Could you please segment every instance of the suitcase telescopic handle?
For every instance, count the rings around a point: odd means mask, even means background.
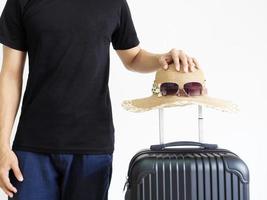
[[[202,105],[198,105],[198,137],[199,135],[198,140],[198,142],[203,143],[204,136],[203,131],[203,107]],[[159,136],[160,144],[164,144],[164,108],[160,108],[158,109],[159,111]]]
[[[194,146],[203,147],[205,149],[216,149],[218,147],[217,144],[213,144],[203,143],[187,141],[176,141],[178,142],[173,142],[162,144],[155,145],[151,145],[150,148],[152,150],[162,150],[166,147],[181,146]]]

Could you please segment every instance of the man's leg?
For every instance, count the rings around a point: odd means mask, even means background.
[[[44,154],[25,151],[15,151],[19,162],[19,166],[22,172],[24,179],[22,182],[18,181],[14,176],[13,171],[10,171],[9,177],[12,184],[17,188],[18,192],[14,194],[13,198],[7,198],[10,200],[60,200],[59,188],[58,183],[58,175],[54,167],[48,154]]]
[[[108,200],[108,192],[111,180],[112,172],[112,166],[113,154],[83,154],[81,155],[75,154],[72,156],[68,155],[64,155],[65,157],[61,157],[61,160],[68,160],[65,170],[62,191],[62,200]]]

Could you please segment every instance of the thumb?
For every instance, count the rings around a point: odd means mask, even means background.
[[[19,167],[18,162],[13,162],[12,167],[12,169],[16,178],[20,181],[23,181],[23,176]]]
[[[168,69],[168,63],[166,59],[167,59],[165,55],[164,55],[160,57],[159,60],[160,66],[164,68],[164,69]]]

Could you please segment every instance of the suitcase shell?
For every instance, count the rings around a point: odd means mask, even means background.
[[[191,148],[167,148],[163,149],[145,149],[138,152],[131,160],[129,166],[127,180],[125,184],[127,188],[125,195],[125,200],[249,200],[249,171],[247,165],[234,153],[225,149]]]

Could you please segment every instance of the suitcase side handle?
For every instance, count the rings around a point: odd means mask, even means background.
[[[162,144],[155,145],[151,145],[150,148],[152,150],[162,150],[166,147],[177,146],[194,146],[203,147],[205,149],[216,149],[218,148],[217,144],[200,143],[199,142],[187,141],[176,141],[178,142],[173,142]]]

